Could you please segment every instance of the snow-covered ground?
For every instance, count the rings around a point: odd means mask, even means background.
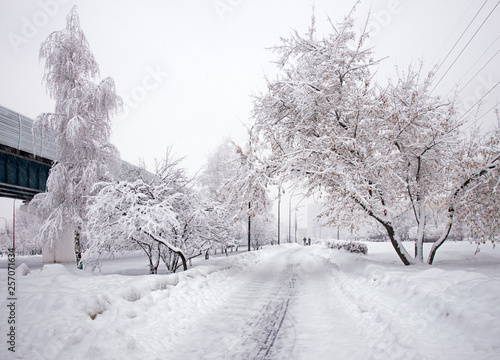
[[[76,270],[73,266],[56,264],[41,266],[39,257],[17,258],[17,266],[25,261],[32,271],[25,277],[19,267],[17,271],[16,353],[7,351],[7,286],[3,285],[2,310],[0,359],[496,359],[500,358],[500,250],[485,244],[476,256],[474,245],[449,242],[438,251],[435,266],[403,267],[389,243],[368,243],[368,255],[357,255],[329,249],[319,244],[308,247],[290,244],[208,260],[197,259],[189,271],[168,275],[136,275],[146,271],[146,258],[137,256],[105,261],[102,274]],[[7,284],[6,257],[0,259],[1,284]]]

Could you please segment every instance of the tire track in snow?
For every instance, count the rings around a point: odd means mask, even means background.
[[[294,359],[326,359],[333,360],[337,359],[362,360],[368,359],[370,351],[364,344],[361,330],[356,321],[346,310],[343,299],[339,297],[338,288],[342,285],[335,281],[335,274],[341,271],[338,265],[316,254],[318,248],[314,246],[303,248],[299,265],[296,270],[299,274],[297,281],[297,291],[295,300],[291,307],[290,312],[295,314],[297,335],[295,344]]]
[[[288,264],[281,273],[276,282],[279,286],[278,290],[271,295],[269,301],[263,305],[259,312],[248,325],[248,330],[242,335],[243,341],[237,350],[231,354],[227,353],[225,358],[232,359],[241,359],[243,355],[250,359],[269,359],[275,344],[284,327],[285,322],[290,324],[287,328],[287,333],[291,332],[294,338],[294,323],[293,318],[289,319],[288,309],[291,302],[293,302],[293,298],[295,291],[296,275],[293,269],[294,264]],[[289,356],[293,351],[293,346],[284,351],[279,349],[286,354],[280,354],[285,358],[290,358]],[[294,341],[293,340],[286,345],[293,345]],[[248,349],[252,349],[251,353]]]
[[[345,297],[341,299],[336,298],[343,293],[334,288],[341,286],[333,282],[335,272],[341,271],[335,265],[313,253],[311,248],[298,247],[284,247],[262,250],[273,252],[264,256],[261,262],[227,278],[231,291],[225,291],[221,283],[210,286],[210,292],[224,292],[217,307],[210,303],[211,311],[203,316],[189,328],[184,329],[182,338],[173,345],[169,358],[211,359],[274,359],[365,359],[368,350],[360,347],[361,333],[354,323],[356,319],[344,311]]]
[[[248,267],[242,272],[237,272],[228,275],[225,281],[212,284],[200,293],[192,296],[199,296],[207,301],[216,293],[218,304],[207,303],[211,310],[202,314],[190,313],[183,308],[182,313],[189,313],[191,327],[183,329],[181,337],[173,338],[169,346],[169,358],[210,359],[262,359],[269,358],[270,352],[280,342],[279,338],[284,328],[288,330],[293,329],[288,319],[287,310],[290,303],[288,299],[293,292],[294,284],[293,273],[287,265],[289,254],[297,249],[278,247],[266,249],[260,262]],[[286,349],[291,348],[287,342]],[[207,293],[213,294],[207,297]]]

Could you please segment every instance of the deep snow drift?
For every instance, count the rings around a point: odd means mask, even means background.
[[[16,353],[8,352],[5,340],[0,351],[1,359],[341,359],[500,359],[500,251],[486,246],[474,257],[475,246],[465,243],[447,243],[439,253],[434,266],[403,267],[388,243],[368,243],[368,255],[357,255],[329,249],[321,245],[306,247],[293,244],[266,248],[260,251],[206,261],[199,259],[192,269],[178,274],[128,276],[117,273],[132,273],[146,263],[144,257],[110,261],[103,266],[105,275],[79,271],[71,265],[49,264],[40,269],[28,262],[32,269],[28,275],[22,276],[22,267],[17,270],[17,304]],[[1,282],[7,284],[6,258],[1,258]],[[8,316],[2,316],[1,332],[6,340]],[[3,289],[2,314],[6,313],[6,293]],[[28,259],[18,258],[17,266]]]

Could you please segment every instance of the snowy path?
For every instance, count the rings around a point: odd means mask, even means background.
[[[172,358],[221,359],[360,359],[367,358],[359,346],[360,332],[353,326],[353,319],[348,317],[337,302],[331,286],[332,272],[337,271],[329,262],[311,257],[306,248],[295,247],[278,250],[271,256],[249,268],[246,272],[215,286],[219,286],[218,294],[225,299],[208,314],[197,319],[190,328],[186,330],[186,337],[170,349]],[[228,282],[237,283],[236,287],[228,286]]]

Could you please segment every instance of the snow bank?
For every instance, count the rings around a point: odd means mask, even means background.
[[[61,264],[44,265],[41,270],[35,270],[26,276],[17,276],[18,315],[17,342],[15,358],[20,359],[100,359],[104,358],[143,359],[147,353],[151,358],[164,357],[156,352],[151,352],[151,346],[156,347],[146,341],[135,340],[155,337],[150,334],[141,334],[141,330],[153,322],[163,322],[169,326],[173,332],[182,327],[182,314],[176,314],[177,323],[173,324],[169,323],[169,318],[176,310],[187,311],[190,307],[177,305],[191,303],[193,311],[202,307],[187,289],[203,289],[213,282],[223,281],[228,276],[242,271],[265,256],[265,252],[253,252],[227,258],[212,259],[207,265],[201,265],[184,272],[167,275],[124,276],[120,275],[101,275],[69,268]],[[0,359],[14,358],[3,345],[0,350]],[[6,331],[6,321],[1,322],[1,332]],[[7,305],[3,299],[2,309]],[[4,271],[1,280],[6,280]]]
[[[486,268],[479,266],[465,270],[458,269],[457,262],[460,261],[464,264],[463,268],[474,262],[479,265],[479,260],[473,259],[474,248],[466,243],[450,245],[456,255],[461,252],[461,258],[435,266],[426,265],[407,267],[393,264],[393,258],[389,243],[367,243],[370,253],[375,252],[374,259],[344,252],[326,252],[317,249],[319,255],[327,258],[341,267],[334,282],[346,297],[345,309],[354,317],[358,318],[369,346],[375,349],[373,359],[398,359],[402,358],[431,359],[445,358],[454,359],[493,359],[500,355],[500,328],[498,324],[500,319],[500,254],[491,252],[483,258],[487,264]],[[497,270],[491,272],[491,266]]]

